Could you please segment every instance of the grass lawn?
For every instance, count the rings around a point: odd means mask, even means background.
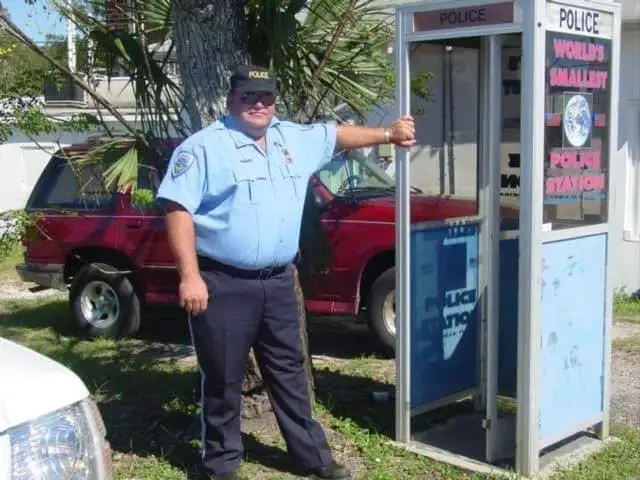
[[[22,262],[22,253],[18,247],[9,252],[5,255],[0,256],[0,282],[11,280],[20,280],[15,270],[15,264]]]
[[[167,480],[192,478],[199,458],[197,404],[194,398],[195,374],[184,322],[160,320],[141,334],[142,339],[88,341],[80,340],[73,335],[66,302],[57,298],[43,298],[38,300],[0,301],[0,335],[26,345],[67,365],[84,380],[100,405],[113,447],[116,479]],[[393,435],[393,403],[373,403],[367,394],[374,390],[393,391],[394,361],[377,357],[364,330],[328,330],[323,327],[312,331],[312,350],[318,354],[314,360],[318,391],[316,414],[325,427],[336,457],[356,472],[355,477],[365,479],[479,479],[484,477],[474,476],[393,447],[388,444]],[[298,478],[286,472],[287,464],[283,442],[270,412],[261,418],[247,419],[243,424],[246,457],[240,470],[244,478],[259,479]],[[640,477],[640,431],[620,428],[615,432],[623,440],[611,445],[575,469],[555,475],[560,480],[623,480]],[[0,271],[12,275],[3,261]]]
[[[640,322],[640,298],[637,294],[633,295],[623,292],[619,292],[614,295],[614,310],[618,319],[625,321],[633,321]]]

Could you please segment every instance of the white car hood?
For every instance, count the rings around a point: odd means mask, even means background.
[[[69,369],[49,358],[29,349],[0,337],[0,433],[10,428],[39,417],[86,398],[89,394],[85,385],[79,377]]]

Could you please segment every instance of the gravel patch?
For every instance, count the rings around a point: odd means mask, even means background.
[[[636,321],[618,321],[614,323],[612,335],[614,341],[631,337],[640,334],[640,322]]]
[[[626,352],[614,352],[612,360],[611,407],[612,422],[625,424],[629,426],[640,427],[640,356]],[[622,322],[614,323],[613,335],[614,341],[640,335],[640,323]]]
[[[611,407],[612,422],[624,424],[629,426],[640,427],[640,358],[636,355],[625,353],[614,353],[612,361]]]
[[[66,296],[66,292],[53,289],[38,289],[36,285],[16,282],[14,281],[7,280],[0,282],[0,301],[5,300],[23,300],[34,299],[44,297]]]

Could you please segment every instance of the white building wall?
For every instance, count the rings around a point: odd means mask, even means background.
[[[640,290],[640,21],[624,23],[623,28],[621,46],[621,59],[618,155],[616,159],[618,176],[614,180],[615,187],[614,194],[615,207],[612,218],[615,223],[615,231],[616,255],[612,260],[615,264],[615,288],[624,289],[629,293],[634,293]]]
[[[23,208],[34,186],[52,154],[58,149],[76,143],[81,143],[86,140],[88,136],[103,133],[102,129],[80,133],[68,132],[62,132],[49,135],[43,135],[33,139],[20,132],[16,132],[4,143],[0,144],[0,163],[3,167],[0,177],[0,213]]]
[[[0,146],[0,161],[4,164],[3,173],[0,177],[0,212],[23,208],[30,194],[32,189],[53,152],[60,146],[64,146],[81,140],[86,135],[68,134],[58,137],[50,136],[37,138],[38,145],[23,134],[15,134],[9,140]]]

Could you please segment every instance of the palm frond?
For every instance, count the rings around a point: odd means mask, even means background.
[[[146,35],[157,37],[160,42],[172,37],[173,33],[173,21],[171,13],[171,0],[138,0],[134,8],[139,12],[143,25],[143,30]]]
[[[135,147],[131,147],[105,171],[104,176],[106,186],[109,188],[116,186],[121,188],[131,186],[133,189],[137,183],[138,175],[138,166],[139,152]]]
[[[393,32],[390,26],[391,16],[389,11],[376,6],[371,1],[335,0],[313,0],[304,7],[304,17],[285,18],[288,12],[275,10],[275,4],[281,3],[273,0],[263,3],[260,11],[249,17],[249,22],[261,24],[248,29],[251,33],[269,31],[271,35],[266,53],[263,35],[253,42],[252,58],[258,57],[262,64],[268,64],[275,70],[287,115],[297,120],[308,121],[325,117],[335,117],[339,107],[346,104],[348,112],[362,118],[379,103],[393,98],[393,75],[386,49],[392,39]],[[296,13],[302,11],[301,2],[295,5]],[[296,24],[295,32],[289,25],[294,20]],[[270,14],[264,13],[270,7]]]

